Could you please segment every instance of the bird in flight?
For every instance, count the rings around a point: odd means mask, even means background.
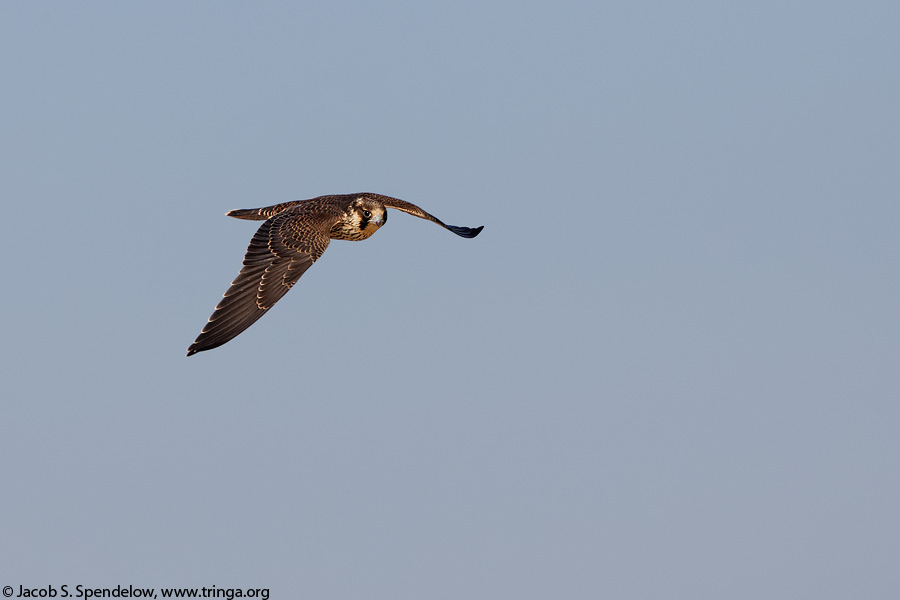
[[[415,205],[395,198],[372,193],[360,193],[346,195],[331,195],[283,203],[261,208],[232,210],[225,214],[234,218],[265,221],[254,235],[246,252],[241,270],[216,307],[208,322],[187,352],[187,356],[223,345],[248,328],[271,308],[298,280],[305,271],[323,254],[331,239],[365,240],[387,221],[387,206],[433,222],[464,238],[475,238],[484,227],[471,228],[448,225]]]

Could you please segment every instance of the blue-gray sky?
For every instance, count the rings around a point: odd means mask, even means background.
[[[900,591],[900,319],[900,8],[895,2],[350,2],[327,3],[5,3],[0,6],[2,241],[6,262],[2,317],[0,585],[268,587],[272,598],[740,598],[887,598]],[[256,224],[224,218],[225,210],[361,190],[413,201],[451,224],[486,227],[470,241],[397,211],[374,237],[362,243],[336,242],[268,316],[229,344],[187,359],[184,354],[235,273]]]

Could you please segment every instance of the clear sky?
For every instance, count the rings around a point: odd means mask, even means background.
[[[5,2],[0,5],[0,187],[4,198],[0,432],[0,586],[270,588],[272,598],[463,599],[626,598],[631,599],[894,598],[900,590],[900,77],[900,6],[895,2],[348,2]],[[257,223],[227,219],[223,212],[327,194],[372,191],[412,201],[451,224],[486,228],[472,241],[395,210],[384,228],[366,242],[335,242],[272,312],[228,345],[188,358],[184,355],[237,270]]]

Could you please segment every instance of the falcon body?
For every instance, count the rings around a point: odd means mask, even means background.
[[[284,203],[261,208],[232,210],[226,215],[241,219],[265,221],[253,236],[244,258],[243,266],[194,343],[188,349],[187,356],[217,347],[231,340],[250,326],[264,314],[295,284],[300,277],[323,253],[332,239],[359,241],[366,239],[387,222],[387,206],[433,222],[462,237],[473,238],[484,228],[471,228],[448,225],[413,204],[391,197],[370,193],[345,195],[334,195]]]

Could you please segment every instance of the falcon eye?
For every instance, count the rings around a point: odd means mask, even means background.
[[[363,216],[368,219],[369,218],[371,218],[372,214],[370,211],[366,210],[363,211]]]

